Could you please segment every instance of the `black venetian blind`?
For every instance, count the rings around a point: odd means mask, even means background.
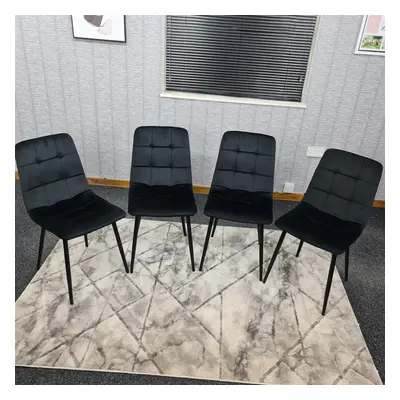
[[[286,101],[301,102],[301,98],[316,21],[316,16],[293,15],[275,16],[167,16],[166,31],[166,90],[175,91]]]

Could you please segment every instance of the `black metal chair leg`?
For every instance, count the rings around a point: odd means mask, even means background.
[[[44,243],[45,233],[46,232],[44,228],[41,228],[40,240],[39,247],[38,257],[37,264],[37,270],[39,270],[41,265],[41,260],[43,248]]]
[[[211,235],[211,237],[214,237],[214,234],[217,226],[218,220],[218,218],[215,218],[214,220],[214,224],[213,229]]]
[[[117,242],[120,253],[122,258],[126,273],[129,273],[129,271],[122,244],[116,222],[113,222],[112,225]]]
[[[140,224],[141,218],[140,216],[136,216],[135,219],[135,223],[133,236],[132,247],[131,256],[130,273],[133,273],[134,259],[135,259],[136,247],[138,233]]]
[[[301,251],[304,241],[302,239],[299,244],[298,251],[297,249],[296,257],[298,257]]]
[[[263,280],[263,283],[265,283],[268,277],[276,258],[279,252],[281,246],[283,242],[286,232],[284,231],[282,231],[282,233],[280,237],[274,252],[269,264],[268,268]]]
[[[187,218],[187,224],[188,238],[190,254],[192,270],[194,273],[195,269],[194,254],[193,249],[193,245],[191,227],[191,223],[189,215]]]
[[[208,244],[210,238],[211,232],[211,230],[213,226],[214,218],[212,217],[211,216],[208,227],[205,241],[204,245],[203,250],[201,261],[199,271],[202,271],[205,258],[207,250]]]
[[[259,280],[262,281],[263,279],[263,248],[264,250],[263,244],[264,246],[263,240],[264,234],[263,236],[264,230],[264,225],[259,223],[257,227],[258,231],[259,251]]]
[[[347,248],[345,254],[345,281],[349,280],[348,279],[349,262],[349,248]]]
[[[181,217],[182,227],[184,236],[187,236],[185,225],[185,222],[184,217]]]
[[[84,235],[85,245],[87,248],[88,246],[88,238],[86,234]]]
[[[64,256],[65,260],[65,264],[67,279],[69,298],[70,304],[73,305],[73,293],[72,286],[71,271],[69,253],[68,246],[68,242],[67,240],[63,240]]]
[[[322,315],[325,315],[326,308],[328,300],[332,282],[332,279],[336,262],[337,255],[336,254],[332,254],[331,262],[329,271],[327,283],[325,293],[324,301],[322,311]]]

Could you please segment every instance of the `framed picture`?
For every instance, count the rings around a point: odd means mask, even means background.
[[[88,39],[107,41],[122,42],[126,42],[125,15],[71,15],[72,21],[73,38]]]
[[[363,19],[355,51],[356,54],[381,55],[385,55],[385,15],[365,15]]]

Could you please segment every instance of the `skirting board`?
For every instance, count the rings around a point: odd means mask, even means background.
[[[92,185],[98,185],[103,186],[116,187],[129,188],[129,180],[120,180],[104,178],[98,178],[88,177],[88,183]],[[275,192],[272,199],[277,200],[294,201],[298,202],[302,200],[304,194]],[[201,194],[208,194],[210,187],[194,185],[194,193]],[[385,208],[385,200],[375,200],[372,207],[379,208]],[[19,179],[18,172],[15,172],[15,179]]]

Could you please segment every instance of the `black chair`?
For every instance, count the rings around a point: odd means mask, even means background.
[[[142,216],[155,217],[181,217],[183,232],[186,237],[185,220],[186,216],[188,238],[192,269],[195,271],[190,217],[196,213],[197,209],[193,193],[189,139],[187,130],[176,127],[152,126],[142,126],[135,129],[132,157],[128,211],[131,215],[135,216],[135,223],[133,236],[130,272],[133,272],[134,261],[136,250],[137,237]]]
[[[258,229],[259,253],[259,279],[262,280],[263,252],[263,238],[264,224],[270,224],[273,218],[272,207],[272,199],[274,176],[276,143],[273,137],[266,135],[236,131],[226,131],[222,138],[215,170],[210,190],[204,210],[204,214],[210,217],[199,270],[202,271],[210,236],[213,236],[219,219],[229,220],[239,222],[256,224]]]
[[[348,278],[349,258],[349,248],[363,232],[372,208],[373,201],[382,175],[382,166],[379,162],[346,151],[334,149],[328,149],[324,154],[317,167],[302,201],[293,209],[278,219],[275,224],[282,232],[275,250],[271,259],[263,281],[265,283],[287,232],[301,240],[295,257],[299,256],[303,243],[306,242],[331,253],[332,255],[322,311],[323,316],[325,313],[337,256],[345,252],[345,282]]]
[[[19,142],[15,147],[15,153],[24,203],[28,213],[32,220],[40,226],[41,230],[37,268],[40,269],[43,246],[46,229],[63,240],[65,263],[70,304],[73,304],[72,281],[68,245],[68,240],[81,236],[85,237],[86,248],[88,245],[87,234],[108,225],[112,224],[126,272],[128,272],[128,268],[116,223],[126,215],[124,211],[98,196],[90,190],[87,181],[76,147],[71,136],[65,133],[60,133]]]

